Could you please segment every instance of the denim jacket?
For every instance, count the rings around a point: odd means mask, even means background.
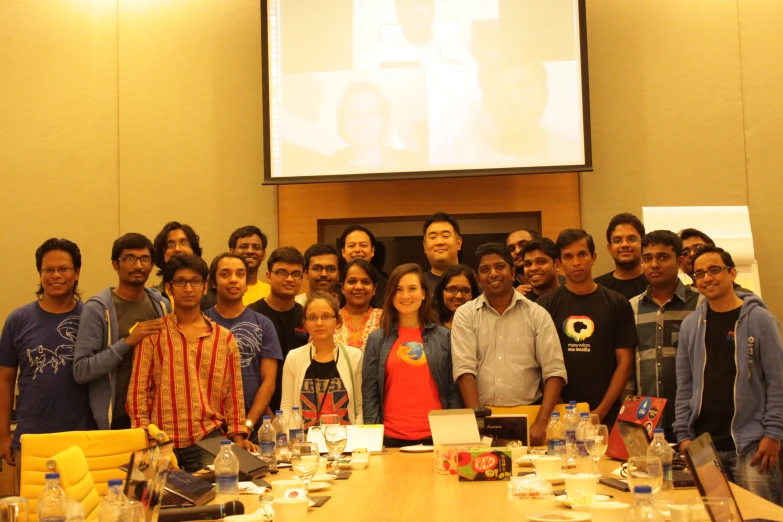
[[[385,381],[385,370],[387,360],[393,345],[398,337],[398,325],[393,325],[391,335],[385,336],[383,330],[376,330],[369,335],[364,354],[362,391],[364,420],[365,424],[382,424]],[[438,389],[441,403],[444,409],[464,408],[459,390],[452,377],[451,334],[450,329],[427,322],[422,333],[425,354],[432,377]]]

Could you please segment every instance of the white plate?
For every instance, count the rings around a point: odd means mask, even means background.
[[[565,483],[565,479],[571,475],[565,473],[561,473],[559,477],[549,478],[543,479],[546,480],[552,484],[560,484]]]
[[[430,452],[434,451],[434,446],[430,445],[414,445],[410,446],[402,447],[400,449],[401,452],[418,453],[423,453]]]
[[[531,514],[527,515],[528,520],[536,522],[569,522],[590,520],[591,516],[589,513],[576,512],[560,510],[562,511],[549,511]]]
[[[332,485],[328,482],[310,482],[308,486],[308,490],[311,492],[323,490],[328,488]]]
[[[337,479],[337,476],[333,474],[327,474],[319,476],[313,477],[312,481],[327,482],[331,482]]]
[[[591,501],[594,503],[599,502],[603,502],[607,501],[612,498],[606,495],[596,494]],[[568,499],[567,495],[560,495],[555,497],[555,500],[571,508],[571,504]]]

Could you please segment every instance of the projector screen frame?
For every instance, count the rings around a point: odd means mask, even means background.
[[[582,116],[585,164],[576,164],[547,166],[478,168],[470,169],[413,171],[345,174],[279,177],[272,177],[270,96],[269,59],[267,48],[269,37],[268,2],[273,0],[260,0],[261,30],[263,132],[263,164],[264,172],[263,185],[279,185],[398,180],[472,177],[536,174],[551,174],[593,171],[589,85],[586,12],[586,0],[576,0],[578,15]]]

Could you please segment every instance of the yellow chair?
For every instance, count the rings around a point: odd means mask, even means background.
[[[488,406],[492,411],[494,415],[513,414],[526,414],[531,424],[535,421],[540,409],[540,405],[531,405],[529,406],[505,407]],[[577,403],[576,407],[579,412],[590,412],[589,403]],[[553,411],[561,412],[560,413],[562,417],[565,413],[567,404],[557,404]]]

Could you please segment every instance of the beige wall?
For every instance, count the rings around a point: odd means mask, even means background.
[[[32,251],[48,236],[65,236],[79,243],[84,255],[83,287],[87,296],[115,280],[108,259],[112,239],[131,230],[154,235],[164,222],[173,218],[192,224],[203,238],[206,259],[224,249],[229,232],[240,225],[255,223],[269,233],[271,246],[277,245],[277,190],[262,187],[262,118],[259,1],[250,0],[4,0],[0,4],[0,169],[3,181],[0,273],[4,274],[0,318],[31,297],[36,285]],[[663,0],[648,3],[626,0],[590,0],[587,5],[595,172],[581,175],[582,224],[600,239],[610,216],[621,211],[641,212],[642,205],[749,204],[765,299],[777,315],[783,315],[783,278],[779,277],[783,247],[775,236],[777,171],[782,163],[783,68],[777,55],[782,46],[783,3],[760,0]],[[609,270],[608,255],[600,255],[597,273]]]

